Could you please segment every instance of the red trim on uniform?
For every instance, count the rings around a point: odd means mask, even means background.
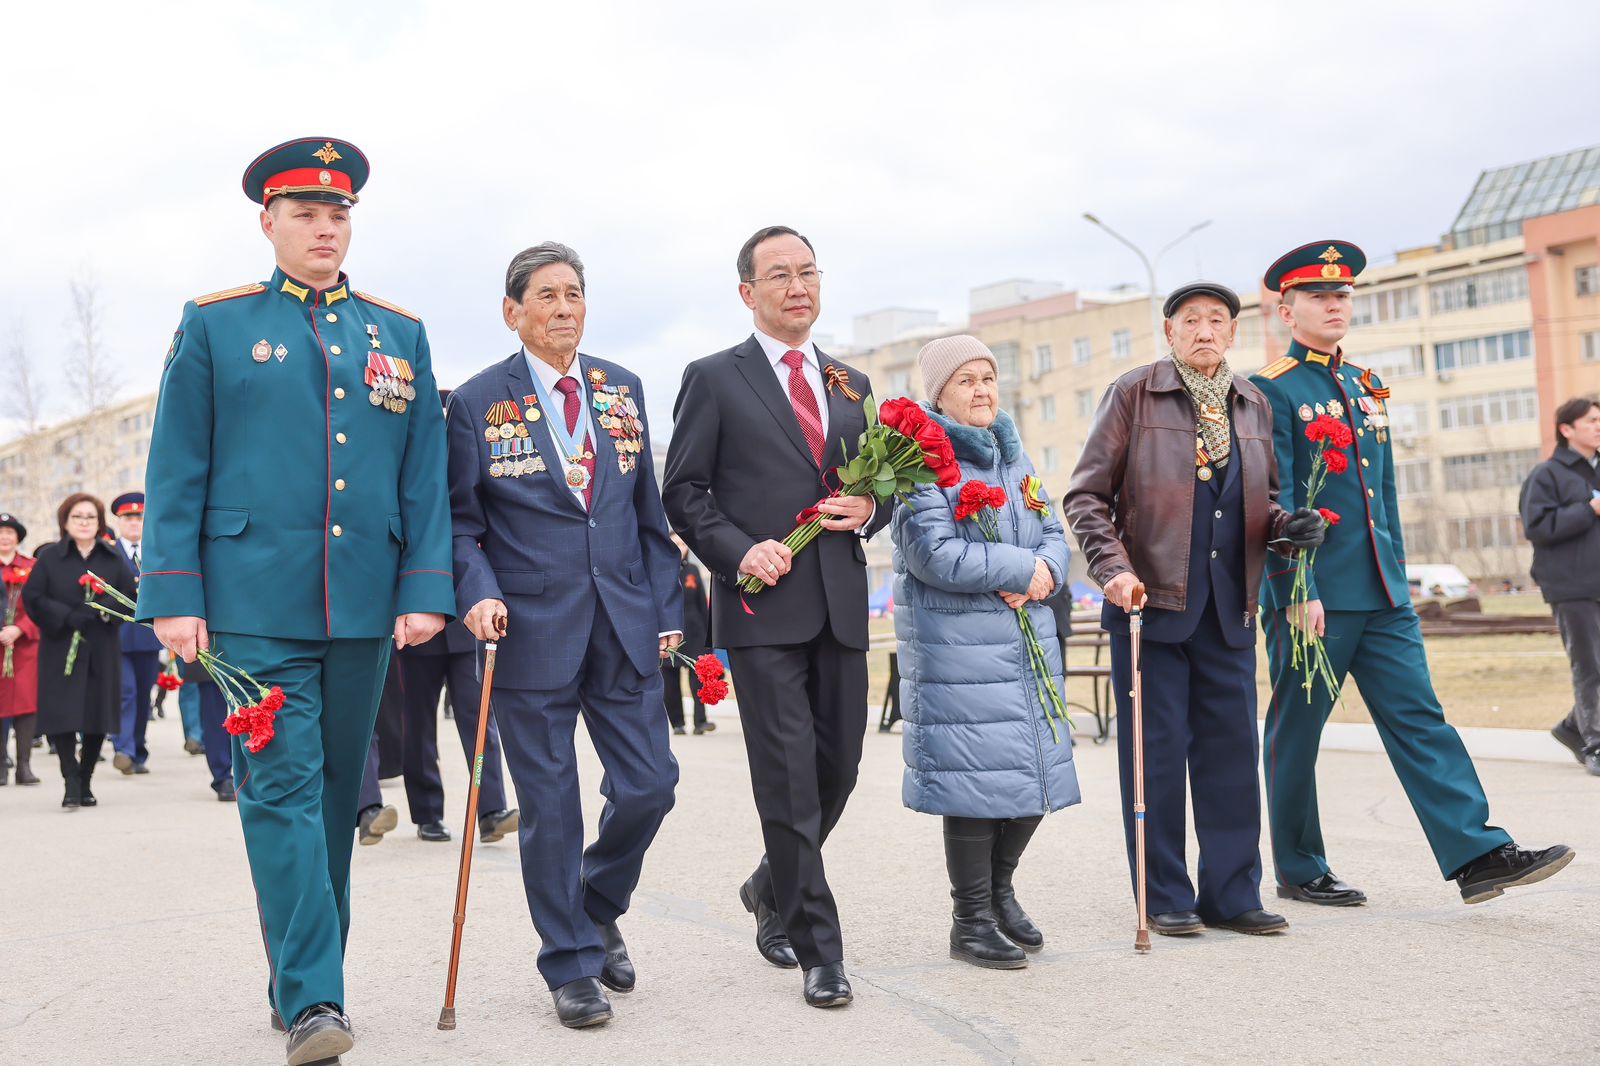
[[[1287,271],[1280,276],[1279,287],[1281,291],[1303,284],[1317,282],[1341,283],[1352,284],[1354,276],[1349,267],[1342,263],[1331,264],[1337,273],[1330,274],[1324,265],[1314,264]]]
[[[287,187],[321,186],[331,191],[339,191],[348,194],[354,193],[350,175],[336,169],[319,167],[293,169],[276,174],[265,180],[264,189]],[[330,180],[324,181],[324,174]]]
[[[1372,516],[1371,501],[1374,497],[1368,496],[1360,461],[1359,438],[1352,438],[1352,449],[1356,457],[1351,467],[1357,474],[1362,492],[1362,501],[1369,520],[1369,539],[1373,548],[1374,560],[1379,572],[1380,581],[1384,586],[1386,595],[1392,609],[1396,605],[1383,571],[1381,557],[1375,535],[1375,522]],[[1353,410],[1348,393],[1343,389],[1343,384],[1338,375],[1330,374],[1345,401],[1346,420],[1354,431]]]
[[[318,291],[309,309],[309,317],[314,333],[324,354],[326,372],[325,391],[327,474],[325,484],[327,488],[327,501],[325,509],[324,536],[324,599],[326,631],[328,638],[332,640],[329,557],[330,553],[329,532],[331,521],[332,480],[331,463],[331,451],[333,440],[331,425],[331,362],[317,325],[315,311],[320,304],[322,293]]]
[[[194,576],[198,577],[203,576],[199,573],[184,571],[141,571],[143,576],[158,576],[162,575],[171,576]]]
[[[452,573],[431,569],[418,569],[404,572],[399,575],[401,578],[417,574],[429,573],[440,574],[454,578]]]
[[[1286,884],[1277,860],[1275,834],[1271,832],[1270,824],[1276,765],[1276,730],[1274,730],[1268,750],[1266,787],[1268,795],[1269,833],[1269,847],[1272,853],[1276,880],[1281,884]],[[1272,720],[1277,708],[1278,698],[1278,686],[1275,679],[1270,694],[1268,720]],[[1272,628],[1280,644],[1284,631],[1279,624],[1273,624]],[[1285,609],[1281,625],[1291,624]],[[1277,659],[1281,667],[1283,663],[1281,649]]]

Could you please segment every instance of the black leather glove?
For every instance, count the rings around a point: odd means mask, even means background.
[[[1321,514],[1303,507],[1294,511],[1284,528],[1284,537],[1294,548],[1305,551],[1319,547],[1325,541],[1325,523]]]
[[[71,628],[80,632],[84,631],[101,618],[100,612],[96,611],[86,603],[80,603],[71,609],[68,616],[68,623]]]

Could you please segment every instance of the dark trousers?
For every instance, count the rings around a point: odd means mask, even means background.
[[[1141,641],[1148,911],[1153,914],[1193,910],[1210,920],[1223,920],[1260,907],[1260,800],[1257,767],[1255,648],[1228,648],[1213,606],[1206,609],[1191,637],[1180,643]],[[1131,637],[1112,633],[1111,658],[1118,713],[1118,751],[1124,826],[1131,874],[1135,876]],[[1198,893],[1189,879],[1186,863],[1185,775],[1186,768],[1199,848]]]
[[[690,694],[693,698],[693,721],[695,726],[703,726],[707,720],[706,708],[698,697],[698,679],[693,671],[673,662],[663,663],[661,670],[663,685],[663,699],[669,722],[675,728],[683,728],[685,724],[683,709],[682,677],[685,672],[689,674]]]
[[[104,734],[81,734],[82,746],[81,756],[77,753],[79,733],[57,733],[48,735],[59,760],[63,779],[68,782],[75,780],[88,785],[98,761],[105,738]]]
[[[587,652],[575,678],[554,690],[495,689],[493,707],[522,815],[519,836],[524,887],[533,924],[542,942],[537,965],[549,989],[601,973],[605,952],[595,923],[610,923],[627,911],[647,849],[672,805],[679,772],[662,715],[658,670],[642,677],[622,649],[604,608],[596,610]],[[580,713],[605,772],[599,789],[606,800],[595,841],[586,849],[574,735]]]
[[[440,692],[447,687],[469,777],[472,769],[482,690],[477,674],[476,652],[442,655],[406,655],[399,658],[404,707],[403,772],[411,820],[418,825],[441,821],[444,815],[444,789],[440,773],[437,728]],[[506,809],[499,730],[491,713],[486,735],[477,815]]]
[[[130,756],[136,764],[144,765],[149,757],[146,742],[147,728],[151,715],[151,695],[161,668],[158,652],[124,652],[122,656],[122,710],[119,733],[113,738],[114,749],[119,753]]]
[[[738,706],[766,851],[753,877],[756,892],[781,918],[801,966],[808,968],[844,960],[837,906],[825,876],[821,848],[841,816],[857,778],[866,725],[866,653],[840,645],[827,627],[807,644],[730,648],[732,677],[738,688]]]
[[[1600,748],[1600,600],[1575,600],[1555,603],[1552,607],[1570,664],[1575,703],[1565,722],[1581,734],[1586,750],[1593,751]]]
[[[1511,840],[1505,830],[1487,824],[1490,807],[1472,762],[1456,730],[1448,723],[1432,685],[1418,618],[1410,602],[1397,607],[1367,612],[1327,611],[1324,642],[1336,682],[1341,687],[1348,673],[1356,681],[1389,758],[1423,828],[1443,876],[1448,877],[1464,865]],[[1331,714],[1333,699],[1324,684],[1315,684],[1308,699],[1299,670],[1292,667],[1291,633],[1284,609],[1263,615],[1273,696],[1265,721],[1264,765],[1274,861],[1279,884],[1305,884],[1329,872],[1317,803],[1315,768],[1323,725]]]
[[[215,684],[188,682],[196,687],[196,695],[198,699],[202,741],[205,751],[205,757],[211,776],[213,790],[232,775],[232,748],[231,739],[223,727],[227,712],[226,704],[221,691]]]

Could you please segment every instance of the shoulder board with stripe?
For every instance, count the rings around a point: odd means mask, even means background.
[[[417,322],[421,321],[420,316],[404,308],[372,295],[358,290],[354,294],[364,301],[386,309]]]
[[[1274,380],[1300,365],[1298,360],[1287,355],[1262,368],[1255,376],[1270,380]]]
[[[256,295],[266,291],[266,285],[259,283],[252,283],[198,297],[193,300],[196,305],[202,307],[212,304],[242,297]]]

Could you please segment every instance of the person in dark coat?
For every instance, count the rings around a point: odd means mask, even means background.
[[[112,738],[115,753],[112,766],[127,775],[148,773],[146,734],[152,711],[151,694],[161,669],[160,654],[163,647],[151,628],[135,622],[120,625],[120,636],[123,652],[122,683],[122,716],[119,730]],[[111,511],[118,523],[118,536],[114,543],[127,562],[137,585],[141,566],[145,498],[143,492],[129,492],[116,497],[111,503]]]
[[[22,603],[21,587],[34,564],[34,559],[20,553],[19,548],[26,535],[26,528],[12,515],[0,512],[0,574],[6,578],[0,585],[0,619],[10,612],[13,616],[0,629],[0,655],[9,647],[12,660],[10,677],[0,676],[0,753],[4,753],[7,731],[14,732],[16,739],[15,777],[17,785],[34,785],[40,782],[31,767],[31,751],[36,732],[39,630]],[[6,783],[5,771],[0,768],[0,786]]]
[[[103,503],[91,495],[80,493],[68,497],[57,510],[61,539],[40,549],[23,595],[26,608],[40,628],[38,729],[48,735],[55,746],[65,782],[64,809],[97,805],[89,784],[105,737],[120,727],[122,676],[121,643],[116,620],[95,610],[86,600],[81,578],[90,571],[131,600],[135,594],[134,578],[119,549],[103,538],[108,534]],[[66,668],[75,633],[82,636],[70,674]],[[101,594],[93,601],[120,610],[109,595]],[[81,757],[78,752],[78,734],[82,737]]]
[[[1573,753],[1589,773],[1600,777],[1600,571],[1595,564],[1600,560],[1600,402],[1590,396],[1564,402],[1556,411],[1557,443],[1550,458],[1533,469],[1521,490],[1520,511],[1526,534],[1534,549],[1531,572],[1556,619],[1571,666],[1575,702],[1570,712],[1550,733]]]
[[[674,532],[671,538],[680,550],[679,582],[683,591],[685,635],[682,650],[685,655],[697,657],[710,651],[708,594],[700,568],[688,559],[688,545]],[[674,735],[684,735],[686,731],[683,710],[683,674],[686,668],[676,660],[668,659],[662,662],[663,694],[665,707]],[[690,693],[693,698],[694,733],[698,735],[716,730],[716,724],[708,721],[705,706],[698,697],[697,681],[690,670]]]

